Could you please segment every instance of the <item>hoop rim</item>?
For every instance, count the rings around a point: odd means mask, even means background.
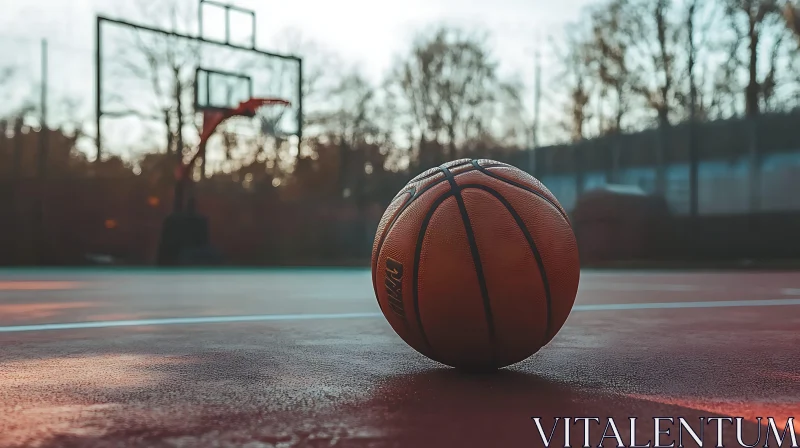
[[[251,98],[251,99],[241,102],[237,109],[233,111],[238,115],[251,117],[255,115],[257,110],[261,107],[271,105],[280,105],[286,107],[290,107],[291,103],[286,100],[278,98]]]
[[[223,115],[229,118],[235,116],[253,116],[258,108],[269,105],[280,105],[286,107],[291,107],[292,103],[287,100],[279,98],[271,98],[253,98],[240,102],[238,106],[234,108],[224,107],[205,106],[197,109],[197,111],[202,113],[211,112]]]

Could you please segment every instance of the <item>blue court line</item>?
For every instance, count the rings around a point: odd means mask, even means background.
[[[156,319],[109,321],[63,323],[10,326],[0,327],[0,333],[24,332],[33,331],[83,329],[121,327],[132,326],[145,326],[191,324],[278,321],[317,320],[371,318],[381,317],[382,313],[367,313],[309,314],[257,315],[239,316],[218,316]],[[800,299],[774,299],[770,300],[714,301],[694,302],[633,303],[615,304],[575,305],[572,311],[602,311],[625,310],[666,309],[703,308],[753,307],[800,305]]]

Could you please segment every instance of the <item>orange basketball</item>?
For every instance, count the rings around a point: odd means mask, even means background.
[[[564,324],[574,304],[580,276],[577,245],[567,214],[549,190],[535,178],[512,166],[495,161],[462,159],[429,170],[412,179],[391,202],[380,222],[373,246],[372,259],[373,283],[380,308],[392,327],[403,340],[425,356],[449,366],[472,370],[497,369],[525,360],[550,341]]]

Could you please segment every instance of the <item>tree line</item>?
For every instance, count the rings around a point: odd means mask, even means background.
[[[800,76],[797,44],[786,21],[793,6],[772,0],[612,0],[590,8],[583,20],[571,29],[562,57],[564,63],[564,79],[568,80],[568,93],[566,125],[573,139],[657,126],[662,127],[691,119],[703,121],[755,115],[764,112],[779,112],[797,108]]]
[[[483,156],[527,149],[533,144],[534,122],[546,130],[547,143],[578,141],[615,133],[628,133],[650,128],[666,129],[684,121],[699,122],[793,110],[800,106],[800,51],[797,38],[798,22],[795,5],[774,0],[605,0],[590,5],[574,22],[565,25],[563,38],[550,38],[549,51],[553,56],[542,69],[548,76],[538,97],[545,114],[534,117],[521,100],[531,94],[517,78],[504,77],[486,32],[462,27],[436,26],[420,31],[384,78],[375,83],[356,69],[331,70],[333,55],[323,52],[311,42],[295,39],[286,43],[287,49],[304,57],[307,66],[303,89],[306,99],[305,138],[299,146],[278,135],[250,139],[226,128],[220,129],[222,162],[214,166],[199,166],[195,177],[210,184],[236,184],[246,188],[279,188],[291,196],[382,197],[406,176],[432,165],[463,156]],[[196,125],[186,94],[194,89],[186,67],[191,64],[192,48],[178,48],[167,38],[157,45],[134,45],[129,49],[147,64],[127,67],[132,74],[153,80],[153,89],[163,92],[157,113],[168,130],[166,147],[155,146],[144,156],[112,163],[114,174],[123,164],[133,175],[152,174],[167,182],[175,161],[195,150],[185,139],[186,129]],[[5,144],[1,155],[12,164],[28,159],[13,152],[22,145]],[[7,116],[7,135],[20,127],[20,120]],[[170,6],[166,19],[175,24],[182,10]],[[152,74],[174,74],[173,81],[157,81]],[[0,88],[8,75],[0,69]],[[70,149],[77,159],[86,157]],[[71,143],[76,139],[54,139]]]

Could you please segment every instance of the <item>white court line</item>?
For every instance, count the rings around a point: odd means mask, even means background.
[[[703,287],[696,285],[675,284],[627,283],[608,283],[606,284],[591,284],[584,286],[579,286],[579,290],[596,291],[653,291],[660,292],[664,291],[677,292],[696,292],[702,290],[708,291],[718,289],[714,287]]]
[[[192,324],[273,321],[317,320],[369,318],[381,317],[382,313],[341,313],[337,314],[297,314],[199,317],[109,321],[84,322],[10,326],[0,327],[0,333],[57,330],[103,328],[135,326],[144,326]],[[612,304],[578,305],[573,307],[573,311],[600,311],[623,310],[662,309],[747,307],[800,305],[800,299],[776,299],[772,300],[713,301],[695,302],[634,303]]]
[[[729,301],[682,302],[642,303],[608,304],[586,305],[575,305],[572,310],[581,311],[623,310],[658,309],[704,308],[748,307],[777,306],[796,305],[800,305],[800,299],[773,299],[771,300],[751,300]]]
[[[5,332],[39,331],[46,330],[73,329],[105,328],[131,326],[142,326],[188,324],[219,323],[273,321],[309,320],[332,319],[345,319],[375,317],[381,316],[381,313],[342,313],[340,314],[298,314],[264,315],[228,316],[217,316],[182,318],[171,318],[155,319],[108,321],[65,323],[14,326],[0,327],[0,333]]]

